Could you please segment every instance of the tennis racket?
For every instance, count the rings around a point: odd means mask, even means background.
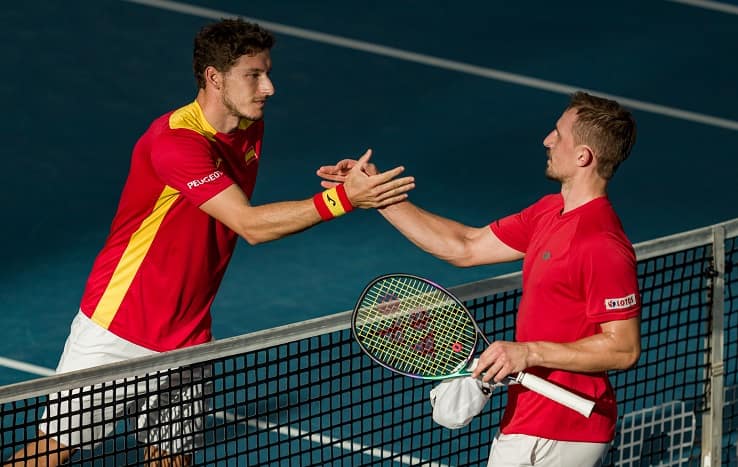
[[[426,380],[438,380],[469,376],[468,366],[474,355],[480,336],[488,346],[489,341],[479,327],[466,307],[451,293],[439,285],[420,277],[407,274],[391,274],[377,277],[367,285],[357,302],[352,314],[352,332],[361,349],[377,363],[398,374]],[[587,417],[592,413],[594,403],[533,374],[520,372],[507,377],[507,383],[518,383]]]

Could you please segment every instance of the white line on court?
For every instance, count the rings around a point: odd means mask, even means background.
[[[378,448],[373,448],[349,441],[342,441],[323,434],[309,433],[297,428],[280,426],[269,422],[257,420],[251,420],[244,417],[238,417],[231,413],[220,411],[214,416],[231,421],[242,422],[261,429],[267,429],[288,437],[308,439],[313,442],[326,446],[332,446],[357,453],[361,453],[378,458],[391,458],[395,456],[393,452]],[[43,376],[49,376],[55,374],[55,370],[6,358],[0,356],[0,366],[3,366]],[[449,467],[444,464],[430,462],[411,456],[403,455],[399,461],[406,465],[426,465],[430,467]]]
[[[581,90],[617,101],[627,107],[679,119],[731,130],[738,131],[738,121],[713,116],[605,93],[598,91],[539,79],[526,76],[412,52],[319,32],[256,19],[243,17],[249,21],[256,22],[273,32],[340,47],[352,49],[454,71],[566,95]],[[240,15],[167,0],[122,0],[128,2],[211,19],[220,19],[226,17],[235,17]]]
[[[303,430],[292,427],[280,426],[269,421],[248,419],[247,417],[237,416],[230,412],[226,412],[220,411],[215,414],[216,417],[223,418],[231,422],[245,423],[253,427],[261,429],[267,429],[278,433],[286,437],[307,439],[317,444],[339,448],[358,454],[368,455],[380,459],[394,459],[397,453],[378,448],[372,448],[349,441],[341,441],[329,436],[317,433],[310,433]],[[450,467],[448,465],[427,461],[413,456],[403,455],[400,459],[395,461],[406,465],[436,467]]]
[[[10,359],[4,357],[0,357],[0,366],[2,366],[42,376],[49,376],[55,374],[55,370],[39,366]]]
[[[718,11],[735,15],[738,15],[738,6],[733,5],[720,2],[705,0],[665,0],[671,2],[678,3],[711,10]]]

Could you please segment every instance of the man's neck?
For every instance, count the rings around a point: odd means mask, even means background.
[[[234,115],[227,110],[221,100],[216,96],[212,94],[208,94],[204,89],[200,89],[196,99],[202,110],[205,118],[212,127],[220,133],[226,134],[236,129],[240,122],[240,118]]]
[[[592,183],[566,183],[562,184],[561,193],[564,203],[562,214],[573,210],[597,198],[606,196],[606,182],[600,179]]]

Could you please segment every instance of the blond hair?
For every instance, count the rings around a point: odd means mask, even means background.
[[[573,132],[576,144],[585,144],[591,147],[597,161],[597,172],[603,179],[610,180],[617,168],[629,155],[636,139],[636,122],[631,113],[615,101],[591,95],[584,92],[576,92],[571,97],[568,109],[576,109],[577,117],[573,125]]]

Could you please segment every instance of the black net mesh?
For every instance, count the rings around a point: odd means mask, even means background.
[[[39,425],[82,448],[72,454],[70,465],[139,465],[156,456],[187,456],[196,465],[220,466],[243,465],[414,465],[453,466],[484,465],[505,404],[505,390],[496,390],[484,411],[461,430],[449,430],[433,423],[428,393],[435,383],[397,376],[380,367],[361,353],[348,328],[286,343],[227,356],[57,394],[2,403],[2,457],[6,460],[29,442],[45,443],[36,436]],[[620,416],[615,440],[604,465],[699,465],[702,416],[707,408],[710,317],[711,246],[702,246],[640,261],[638,267],[643,303],[642,335],[643,353],[635,369],[610,374],[618,395]],[[725,310],[725,388],[722,465],[736,465],[738,414],[736,373],[738,369],[738,249],[735,237],[726,241]],[[496,339],[513,339],[515,313],[522,291],[511,290],[466,301],[483,330]]]

